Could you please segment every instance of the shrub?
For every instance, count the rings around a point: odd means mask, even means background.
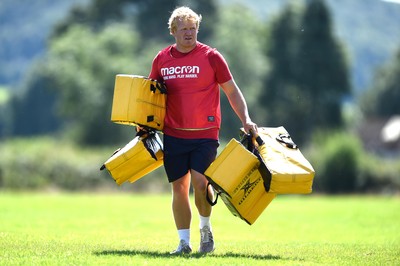
[[[133,184],[128,183],[118,186],[106,170],[100,171],[101,165],[110,157],[112,153],[117,147],[82,147],[70,142],[65,141],[50,137],[39,137],[35,138],[13,139],[2,142],[0,149],[1,158],[0,163],[0,188],[11,190],[37,190],[50,189],[74,191],[83,190],[92,190],[141,191],[167,191],[169,187],[161,167]]]
[[[101,164],[101,159],[107,157],[101,149],[89,151],[71,144],[51,138],[45,138],[40,138],[13,139],[2,143],[0,150],[2,157],[0,164],[0,183],[3,188],[12,189],[41,189],[50,187],[69,190],[88,189],[104,186],[111,182],[104,174],[98,171]]]
[[[354,192],[357,188],[360,163],[363,151],[359,140],[353,135],[343,132],[339,132],[331,134],[318,134],[313,145],[313,153],[311,159],[316,171],[315,184],[316,189],[324,192],[333,193],[345,193]]]
[[[358,185],[361,190],[367,192],[376,192],[395,193],[400,191],[400,162],[399,158],[387,158],[379,157],[375,155],[371,154],[365,154],[361,163],[360,167],[359,176],[359,180]]]

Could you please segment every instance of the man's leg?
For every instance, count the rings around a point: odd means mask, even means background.
[[[183,229],[189,229],[191,221],[191,209],[189,196],[190,182],[190,174],[188,173],[172,183],[172,208],[176,226],[178,230]]]
[[[190,174],[188,173],[172,183],[172,207],[176,228],[177,228],[180,241],[178,248],[170,254],[182,254],[191,252],[190,239],[191,210],[189,195],[190,183]]]
[[[211,215],[212,209],[211,205],[207,202],[206,198],[207,188],[207,184],[208,182],[204,175],[192,169],[191,168],[192,182],[194,191],[195,201],[196,206],[200,215],[204,217],[210,217]],[[209,194],[211,198],[212,195],[212,191],[210,187],[209,189]]]
[[[192,183],[194,188],[195,202],[197,208],[200,216],[200,230],[201,238],[199,250],[200,253],[208,253],[214,251],[215,248],[210,220],[211,217],[212,207],[207,201],[206,197],[207,193],[207,184],[208,182],[204,175],[192,169],[191,171],[192,177]],[[209,192],[210,198],[212,194],[210,186],[209,188]]]

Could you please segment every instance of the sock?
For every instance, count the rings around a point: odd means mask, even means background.
[[[179,228],[178,233],[180,240],[184,240],[187,244],[190,244],[190,229],[180,229]]]
[[[210,229],[211,230],[210,216],[208,217],[206,217],[199,215],[200,221],[200,228],[201,230],[204,226],[208,226]]]

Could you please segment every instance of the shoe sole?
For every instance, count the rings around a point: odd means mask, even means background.
[[[203,251],[199,250],[198,252],[201,254],[205,254],[214,252],[215,251],[215,247],[210,251]]]

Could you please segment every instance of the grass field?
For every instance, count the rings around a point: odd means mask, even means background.
[[[171,257],[168,253],[175,248],[178,243],[170,209],[170,195],[86,194],[45,194],[23,193],[15,194],[2,192],[0,196],[0,265],[7,265],[322,265],[400,265],[400,197],[356,196],[340,196],[334,197],[310,195],[304,196],[278,196],[263,213],[259,219],[251,226],[231,214],[221,201],[215,206],[212,221],[217,251],[204,257],[196,252],[187,256]],[[192,224],[192,246],[197,250],[199,241],[198,220],[195,214]]]

